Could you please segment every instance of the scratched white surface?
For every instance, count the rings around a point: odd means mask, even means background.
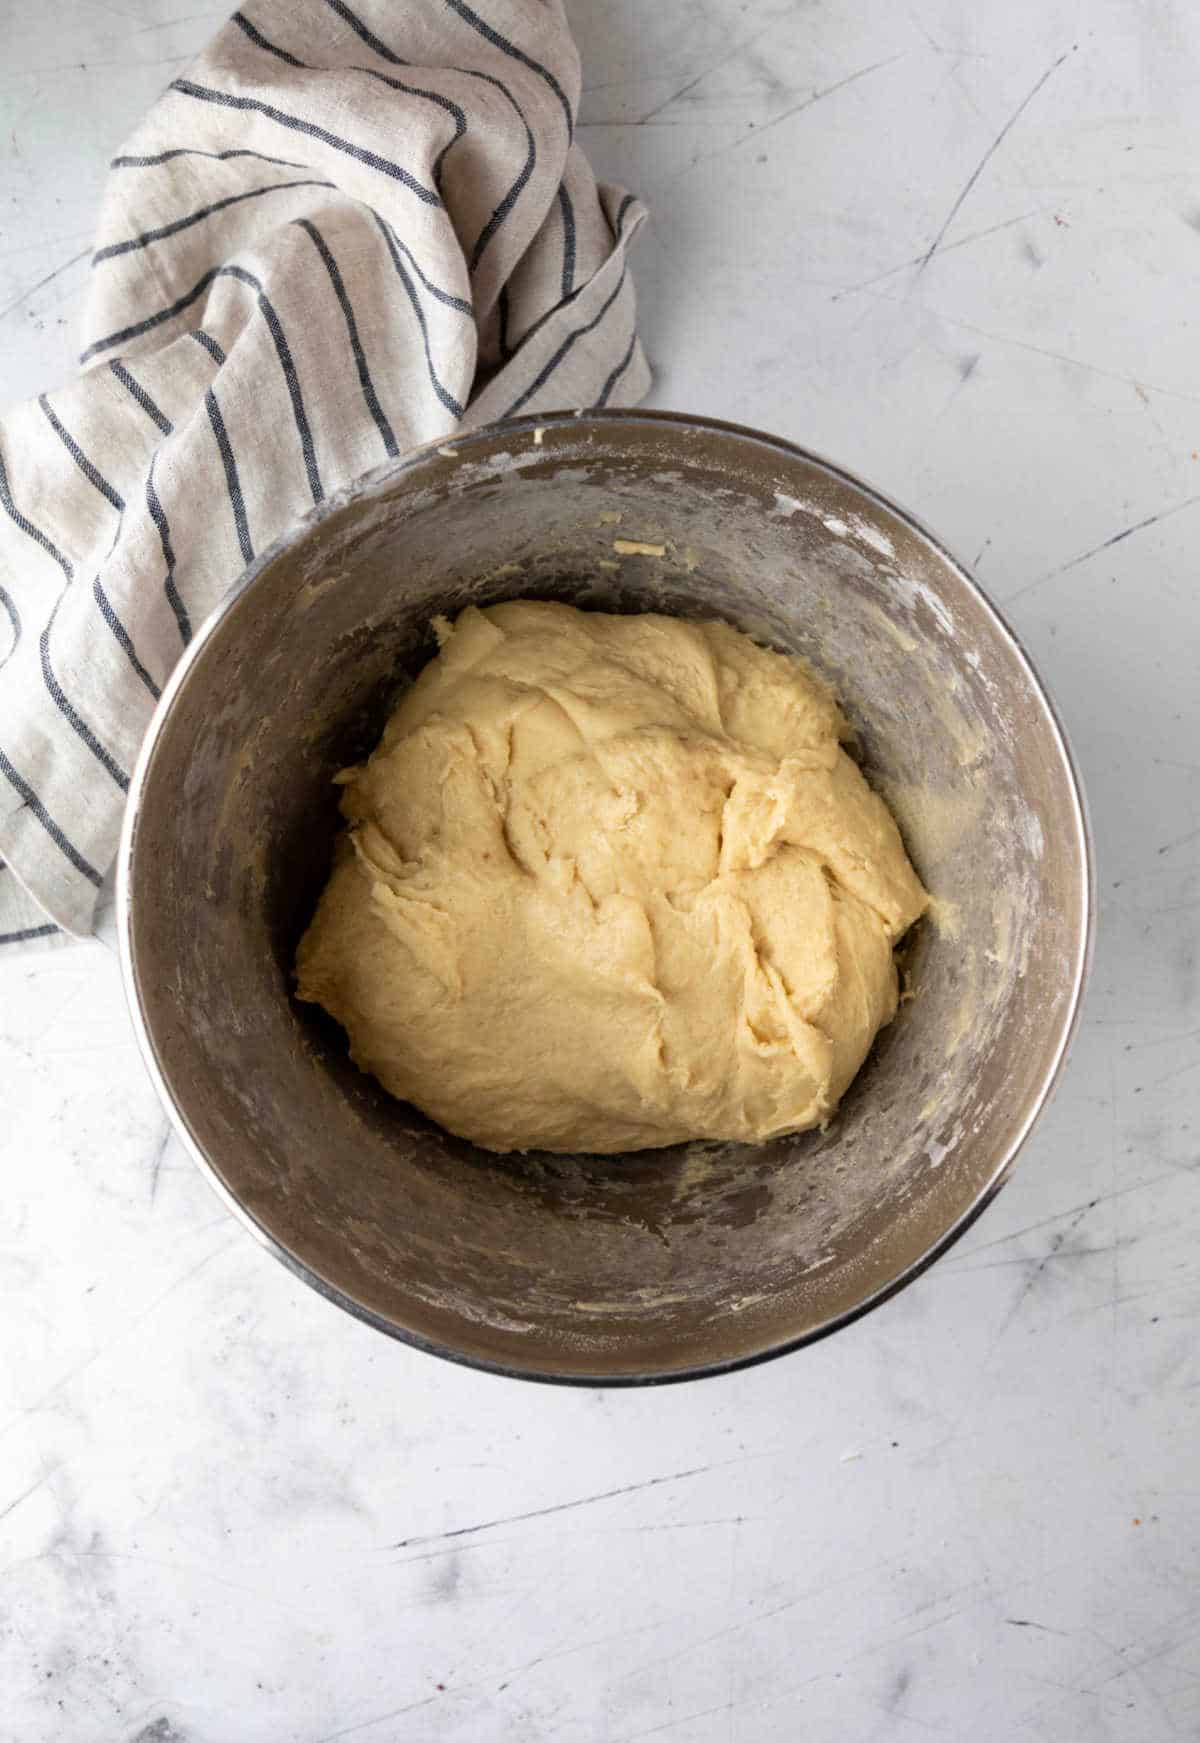
[[[218,1205],[167,1131],[133,1046],[111,953],[94,944],[1,967],[0,1734],[6,1743],[549,1743],[792,1743],[796,1738],[1163,1741],[1200,1737],[1200,991],[1196,954],[1200,893],[1200,327],[1200,13],[1183,0],[1011,0],[1003,6],[892,0],[574,0],[587,74],[583,137],[601,169],[645,194],[655,218],[636,261],[657,402],[775,428],[861,471],[941,531],[1011,614],[1064,708],[1091,791],[1103,909],[1092,998],[1067,1082],[1011,1183],[964,1243],[898,1299],[822,1346],[739,1376],[635,1395],[544,1390],[461,1371],[388,1342],[320,1301],[256,1248]],[[90,224],[107,156],[221,13],[186,0],[67,0],[59,9],[1,0],[0,355],[6,397],[47,386],[69,368]]]

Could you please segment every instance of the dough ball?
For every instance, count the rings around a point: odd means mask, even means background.
[[[834,698],[797,660],[768,651],[722,623],[596,613],[527,600],[464,613],[436,626],[442,649],[404,696],[368,762],[341,775],[345,820],[332,874],[297,956],[299,997],[322,1004],[347,1030],[355,1063],[450,1130],[493,1151],[617,1152],[701,1139],[761,1141],[826,1122],[898,1001],[893,946],[927,903],[889,812],[841,746],[849,730]]]

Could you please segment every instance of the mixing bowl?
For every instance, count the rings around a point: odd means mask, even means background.
[[[379,1328],[443,1355],[514,1375],[597,1384],[663,1380],[721,1371],[793,1347],[843,1324],[913,1276],[970,1222],[1006,1177],[1062,1066],[1086,975],[1092,906],[1089,841],[1077,778],[1052,708],[1014,637],[958,564],[907,516],[831,464],[756,432],[680,416],[618,413],[513,422],[413,455],[326,504],[258,560],[195,639],[163,695],[133,781],[120,859],[118,905],[127,985],[147,1062],[183,1141],[231,1208],[300,1277]],[[338,1026],[292,996],[292,955],[327,874],[338,817],[334,772],[369,752],[400,689],[433,653],[432,616],[516,596],[562,599],[581,607],[723,618],[772,647],[801,654],[833,683],[856,729],[863,767],[898,817],[911,857],[935,901],[906,948],[904,1001],[827,1129],[753,1146],[702,1143],[626,1156],[490,1155],[440,1130],[355,1070]]]

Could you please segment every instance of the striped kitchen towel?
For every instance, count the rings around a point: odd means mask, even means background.
[[[130,772],[157,696],[192,633],[249,561],[310,506],[405,449],[516,413],[638,401],[648,386],[625,252],[645,213],[634,197],[597,183],[573,136],[581,77],[560,0],[262,0],[251,0],[164,94],[112,167],[99,221],[79,378],[0,417],[0,945],[91,930],[98,891],[114,855]]]

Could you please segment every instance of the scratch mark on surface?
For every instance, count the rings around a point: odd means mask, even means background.
[[[1004,603],[1006,607],[1048,582],[1056,579],[1133,536],[1194,506],[1200,501],[1200,495],[1194,495],[1179,503],[1144,518],[1056,568],[1032,580],[1007,597]]]
[[[25,1490],[0,1511],[0,1520],[4,1519],[42,1487],[47,1481],[54,1471],[46,1471]]]
[[[89,257],[91,252],[90,248],[85,248],[55,269],[0,310],[0,321],[24,304],[38,292],[47,286],[77,263]]]
[[[50,1553],[68,1553],[77,1560],[116,1561],[135,1563],[168,1569],[177,1576],[184,1571],[223,1588],[250,1596],[260,1603],[269,1605],[284,1615],[298,1620],[299,1610],[268,1585],[253,1585],[229,1579],[202,1563],[152,1555],[139,1550],[118,1550],[105,1547],[79,1547],[72,1545]]]
[[[1156,851],[1158,856],[1166,855],[1175,849],[1197,839],[1200,834],[1200,828],[1196,828],[1160,846]]]
[[[948,230],[994,155],[1024,113],[1049,80],[1073,51],[1068,49],[1048,67],[1009,118],[980,160],[958,195],[929,248],[919,264],[919,272],[924,270],[937,252]]]
[[[597,1647],[640,1636],[645,1633],[645,1626],[641,1624],[597,1637],[541,1654],[533,1659],[506,1669],[501,1673],[505,1680],[505,1686],[509,1686],[520,1677],[545,1664],[593,1650]],[[478,1685],[466,1684],[467,1689]]]
[[[662,1475],[595,1494],[439,1533],[413,1536],[394,1543],[391,1549],[403,1549],[450,1541],[506,1525],[549,1516],[599,1503],[663,1485],[693,1479],[708,1472],[747,1462],[741,1458]],[[768,1457],[775,1455],[764,1454],[757,1456]]]
[[[228,1251],[233,1243],[232,1236],[211,1251],[168,1285],[164,1290],[89,1356],[77,1363],[29,1404],[20,1407],[17,1412],[0,1430],[0,1440],[21,1420],[40,1411],[54,1395],[88,1369],[128,1336],[130,1332],[169,1297],[188,1282],[201,1270]]]
[[[955,59],[988,59],[987,55],[982,51],[968,49],[951,45],[944,45],[937,42],[913,10],[907,6],[905,10],[909,21],[925,41],[933,53]]]
[[[93,232],[80,229],[62,233],[54,236],[39,236],[37,240],[18,244],[16,246],[0,245],[0,259],[8,261],[14,259],[17,255],[45,249],[59,244],[73,241],[82,236],[90,237]]]
[[[171,1134],[171,1126],[169,1120],[164,1123],[164,1128],[153,1159],[150,1192],[150,1204],[154,1204],[158,1187],[159,1177],[165,1153],[169,1143]]]
[[[826,98],[868,76],[889,66],[906,56],[901,52],[864,67],[827,86],[812,93],[806,98],[746,135],[736,143],[740,145],[752,137],[757,141],[778,126],[797,115],[807,110]]]
[[[1137,1658],[1121,1664],[1107,1676],[1099,1678],[1085,1692],[1096,1693],[1131,1674],[1138,1674],[1149,1664],[1186,1648],[1189,1638],[1186,1632],[1180,1637],[1172,1636],[1163,1644]],[[1140,1647],[1153,1636],[1153,1632],[1139,1636],[1127,1646],[1115,1647],[1112,1642],[1093,1628],[1087,1631],[1109,1651],[1114,1662]],[[1171,1626],[1186,1626],[1198,1613],[1195,1607],[1175,1618]],[[1192,1680],[1194,1676],[1184,1666],[1175,1666]],[[1142,1678],[1144,1688],[1148,1686]]]
[[[1111,1309],[1110,1376],[1114,1393],[1118,1390],[1117,1353],[1119,1326],[1119,1310],[1118,1303],[1120,1292],[1119,1239],[1114,1232],[1111,1262]],[[1114,1197],[1118,1173],[1118,1144],[1117,1089],[1115,1057],[1109,1049],[1109,1110],[1110,1178]],[[1115,1231],[1118,1213],[1115,1204],[1112,1214]]]
[[[645,1625],[640,1623],[634,1626],[601,1636],[592,1638],[540,1654],[534,1658],[504,1669],[496,1673],[503,1678],[503,1686],[507,1688],[521,1677],[545,1664],[593,1650],[597,1647],[640,1636],[646,1632]],[[490,1676],[468,1683],[455,1685],[457,1692],[464,1693],[493,1680]]]
[[[465,1554],[475,1550],[484,1550],[501,1546],[517,1539],[508,1537],[491,1540],[490,1544],[465,1544],[405,1557],[394,1565],[407,1567],[438,1560],[454,1555]],[[393,1545],[380,1546],[378,1553],[393,1550]]]
[[[630,1526],[613,1527],[613,1534],[629,1533],[640,1535],[654,1532],[704,1529],[725,1526],[740,1526],[746,1522],[746,1515],[716,1517],[698,1520],[688,1520]]]
[[[942,247],[940,252],[943,256],[1043,215],[1052,208],[1043,206],[970,233]],[[912,267],[922,266],[928,256],[920,254],[881,271],[869,278],[839,288],[831,300],[836,301],[845,296],[865,291],[893,276]]]
[[[1154,1089],[1188,1074],[1195,1070],[1200,1069],[1200,1059],[1196,1059],[1152,1081],[1147,1087]]]
[[[623,76],[618,78],[581,86],[581,95],[588,95],[598,91],[622,87],[634,87],[650,83],[667,83],[667,76],[662,73],[649,73],[634,77]]]
[[[633,125],[645,125],[673,104],[686,96],[713,73],[729,63],[757,43],[760,39],[781,22],[781,16],[775,15],[762,28],[730,49],[725,50],[717,61],[711,63],[682,86],[653,107],[637,120]]]
[[[1102,1255],[1111,1252],[1111,1242],[1095,1246],[1075,1248],[1067,1252],[1060,1252],[1054,1245],[1041,1262],[1045,1267],[1053,1262],[1066,1264]],[[1028,1256],[1021,1256],[1009,1259],[996,1259],[980,1265],[964,1267],[959,1274],[975,1276],[990,1270],[1026,1268],[1035,1261]]]
[[[730,1702],[726,1701],[717,1705],[699,1711],[688,1713],[649,1728],[632,1733],[625,1733],[618,1738],[614,1739],[614,1743],[640,1743],[641,1739],[659,1735],[677,1727],[706,1717],[723,1714],[730,1711]]]
[[[617,117],[582,120],[577,123],[577,131],[602,128],[619,129],[630,129],[644,127],[648,129],[683,130],[734,128],[740,124],[735,120],[695,119],[649,119]]]
[[[331,1733],[322,1734],[314,1743],[336,1743],[336,1740],[350,1736],[432,1704],[440,1698],[437,1693],[395,1709],[383,1713]]]
[[[74,74],[78,72],[90,75],[100,70],[129,69],[129,59],[95,60],[88,59],[85,64],[77,61],[36,66],[26,69],[27,73],[35,78],[50,78],[57,74]],[[145,69],[174,64],[194,59],[197,51],[193,50],[189,53],[180,53],[151,60],[138,61],[138,68]]]
[[[223,7],[214,11],[192,14],[138,27],[131,34],[135,36],[172,28],[195,22],[217,18],[222,19],[228,15]]]
[[[699,155],[683,168],[665,179],[659,186],[665,186],[690,174],[702,164],[714,158],[729,154],[752,140],[756,142],[777,126],[812,107],[826,98],[875,72],[879,71],[906,57],[902,52],[869,65],[817,91],[757,128],[752,128],[733,141],[715,151]]]
[[[934,315],[946,324],[985,339],[1061,363],[1127,386],[1134,386],[1138,379],[1063,352],[987,328],[927,305],[922,312]],[[1153,394],[1191,404],[1200,404],[1200,396],[1142,379],[1142,384]],[[906,299],[880,291],[864,289],[863,294],[903,307]],[[949,245],[940,252],[947,253],[953,245]]]
[[[1031,1629],[1066,1638],[1070,1636],[1064,1631],[1053,1628],[1031,1619],[1011,1618],[1004,1618],[1005,1625],[1016,1628]]]
[[[966,1263],[984,1252],[1006,1245],[1027,1235],[1058,1223],[1082,1210],[1091,1210],[1103,1201],[1100,1197],[1095,1197],[1082,1206],[1074,1205],[1060,1212],[1020,1228],[1007,1235],[983,1243],[958,1257],[949,1257],[942,1267],[947,1271],[957,1268],[966,1268]]]
[[[1039,1282],[1051,1260],[1055,1258],[1063,1244],[1094,1207],[1090,1203],[1076,1213],[1066,1227],[1053,1238],[1046,1253],[1035,1263],[1034,1268],[994,1334],[981,1366],[985,1371],[992,1356],[1023,1307],[1030,1293]]]

